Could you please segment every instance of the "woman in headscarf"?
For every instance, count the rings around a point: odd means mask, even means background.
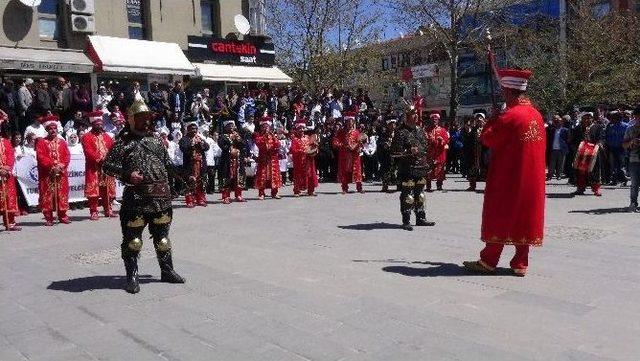
[[[67,132],[66,136],[66,140],[68,145],[70,155],[82,155],[84,154],[83,150],[82,145],[79,141],[79,137],[77,132],[75,130],[71,129]]]

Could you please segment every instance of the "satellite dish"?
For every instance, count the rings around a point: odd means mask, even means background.
[[[239,33],[245,35],[249,34],[251,27],[251,26],[247,18],[240,14],[239,14],[234,17],[234,21],[235,27]],[[31,1],[29,0],[20,0],[23,1]],[[37,0],[35,1],[39,1],[41,0]]]
[[[19,2],[26,6],[31,7],[35,7],[40,5],[41,4],[41,0],[19,0]]]

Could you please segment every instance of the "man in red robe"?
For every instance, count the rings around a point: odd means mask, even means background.
[[[58,117],[55,115],[50,115],[42,118],[41,119],[48,135],[44,138],[39,138],[36,142],[35,146],[37,161],[39,189],[39,204],[45,218],[45,226],[52,226],[54,223],[53,212],[57,210],[57,215],[60,223],[67,224],[71,223],[67,213],[69,206],[68,198],[69,194],[68,173],[67,169],[70,162],[70,156],[68,147],[66,142],[58,136]]]
[[[338,150],[338,181],[341,185],[343,195],[348,192],[350,183],[356,183],[357,192],[364,193],[362,186],[362,165],[360,153],[363,144],[360,133],[356,128],[355,121],[355,113],[345,112],[343,117],[345,122],[345,127],[336,134],[333,140],[333,147]]]
[[[279,187],[282,187],[282,179],[279,167],[279,154],[280,142],[273,132],[270,117],[263,117],[260,123],[260,132],[254,134],[254,141],[258,149],[257,167],[255,179],[255,186],[259,192],[259,199],[264,201],[265,195],[265,189],[270,187],[272,198],[277,199],[281,198],[278,194]]]
[[[315,157],[318,151],[318,143],[316,135],[313,132],[313,128],[307,128],[304,119],[296,124],[294,128],[290,152],[291,152],[293,160],[293,170],[294,196],[299,197],[301,191],[306,190],[309,196],[316,196],[315,189],[318,185],[318,178],[316,168]],[[306,129],[308,134],[304,134]]]
[[[198,123],[190,118],[186,125],[186,134],[179,142],[179,146],[183,156],[183,174],[189,178],[189,188],[185,196],[185,203],[188,208],[193,208],[197,205],[203,207],[207,206],[205,187],[205,180],[207,167],[206,158],[206,154],[210,146],[198,132]]]
[[[106,217],[116,217],[111,208],[111,203],[116,195],[116,187],[115,178],[105,175],[102,170],[102,165],[109,151],[113,147],[114,141],[104,130],[103,125],[103,112],[98,110],[87,114],[92,126],[90,131],[83,135],[81,141],[85,157],[85,196],[88,200],[90,215],[90,220],[95,221],[99,220],[98,209],[99,202],[101,203]]]
[[[429,142],[429,158],[433,160],[434,167],[428,179],[427,190],[431,192],[431,181],[435,179],[438,190],[442,190],[443,182],[445,179],[445,169],[447,158],[447,153],[449,146],[449,139],[450,139],[448,131],[440,125],[441,116],[437,113],[432,113],[430,116],[430,124],[427,126],[426,131],[427,138]]]
[[[491,157],[485,188],[482,221],[481,240],[487,244],[480,254],[480,260],[464,262],[464,267],[471,271],[482,273],[495,273],[504,245],[515,245],[515,255],[509,264],[515,276],[525,276],[528,265],[528,255],[530,246],[541,246],[543,241],[544,212],[545,208],[545,157],[546,141],[544,124],[541,115],[525,96],[528,80],[532,74],[529,70],[499,70],[500,81],[507,106],[506,112],[490,119],[482,130],[481,142],[491,150]]]
[[[19,231],[22,229],[16,223],[16,216],[19,212],[17,199],[16,182],[13,172],[15,160],[14,150],[10,140],[4,136],[0,138],[0,211],[2,213],[5,229],[9,231]],[[0,111],[0,126],[8,120],[6,113]]]

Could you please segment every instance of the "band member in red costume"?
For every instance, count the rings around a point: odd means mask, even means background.
[[[81,142],[85,157],[85,196],[88,200],[91,221],[95,221],[99,219],[98,210],[99,199],[100,200],[106,217],[116,217],[111,208],[111,201],[116,197],[116,187],[115,178],[105,175],[102,170],[102,165],[109,151],[113,146],[114,142],[110,135],[105,132],[103,126],[103,114],[100,110],[87,114],[92,126],[91,130],[82,136]]]
[[[423,111],[424,113],[425,103],[424,98],[419,92],[418,86],[414,87],[414,95],[412,100],[412,104],[417,113],[418,117],[418,121],[421,122],[423,121]]]
[[[507,107],[504,113],[493,116],[484,127],[481,136],[481,142],[491,150],[491,156],[485,190],[482,220],[481,240],[487,244],[480,254],[480,260],[464,262],[464,266],[470,271],[484,273],[494,273],[505,245],[515,245],[515,254],[510,263],[511,269],[516,276],[525,276],[528,265],[528,255],[530,246],[542,246],[545,204],[545,153],[546,141],[544,124],[541,115],[525,96],[531,71],[505,69],[498,71]]]
[[[293,158],[293,170],[294,196],[298,197],[301,191],[306,190],[309,196],[316,196],[315,189],[318,185],[318,178],[316,168],[315,158],[318,152],[318,140],[311,127],[306,127],[306,122],[303,118],[294,128],[290,152]]]
[[[264,201],[265,195],[265,189],[270,188],[272,198],[277,199],[281,198],[278,194],[279,187],[282,187],[282,178],[279,166],[279,155],[280,141],[273,132],[272,127],[272,117],[263,117],[260,123],[260,133],[255,133],[253,138],[255,143],[258,148],[258,152],[257,167],[255,179],[255,186],[259,192],[259,199]]]
[[[186,134],[179,142],[179,146],[183,156],[183,174],[188,177],[189,183],[189,189],[185,196],[185,203],[188,208],[193,208],[197,205],[203,207],[207,206],[205,187],[205,179],[207,167],[206,160],[206,153],[209,149],[209,145],[205,140],[198,132],[198,125],[196,121],[192,119],[188,119],[186,126]]]
[[[220,174],[222,190],[222,200],[224,204],[231,204],[231,193],[233,190],[236,202],[245,202],[242,193],[245,183],[246,174],[245,167],[247,156],[246,143],[243,136],[236,127],[234,120],[227,120],[223,122],[224,132],[219,139],[219,145],[222,151],[218,170]]]
[[[39,204],[45,218],[45,225],[50,227],[54,225],[53,212],[57,210],[57,215],[60,223],[67,224],[71,223],[67,213],[69,206],[68,198],[69,194],[68,173],[67,169],[70,162],[70,156],[67,144],[62,138],[58,136],[58,118],[55,114],[40,118],[47,133],[47,137],[37,139],[35,146],[36,152],[39,182]]]
[[[333,147],[338,150],[338,181],[341,185],[343,195],[348,193],[349,183],[356,183],[357,192],[364,193],[362,186],[362,165],[360,153],[363,145],[363,138],[360,133],[356,128],[355,121],[356,113],[346,112],[343,115],[345,123],[345,127],[338,132],[333,140]]]
[[[430,144],[429,149],[429,157],[433,160],[434,168],[429,176],[426,190],[431,191],[431,181],[435,179],[438,190],[442,190],[443,182],[446,176],[445,171],[447,157],[447,153],[449,146],[449,135],[448,130],[440,126],[441,115],[437,113],[432,113],[430,116],[430,124],[427,126],[426,131],[427,138]]]
[[[16,181],[13,173],[15,158],[14,149],[10,140],[3,134],[0,138],[0,212],[2,212],[3,223],[7,231],[19,231],[22,229],[16,223],[16,217],[19,213],[17,198]],[[7,114],[0,110],[0,127],[2,127],[8,119]]]

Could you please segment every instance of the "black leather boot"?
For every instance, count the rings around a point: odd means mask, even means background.
[[[126,271],[126,283],[125,290],[129,293],[135,294],[140,291],[139,282],[137,261],[137,257],[133,255],[129,255],[123,258]]]
[[[411,218],[411,214],[408,212],[403,212],[402,215],[402,228],[405,230],[409,231],[413,231],[413,228],[410,223]]]
[[[158,260],[161,272],[161,282],[172,283],[185,283],[186,281],[185,279],[175,272],[173,268],[171,250],[166,252],[157,252]]]
[[[426,220],[426,215],[424,211],[417,211],[416,214],[416,226],[421,226],[419,227],[428,226],[435,226],[435,222]]]

